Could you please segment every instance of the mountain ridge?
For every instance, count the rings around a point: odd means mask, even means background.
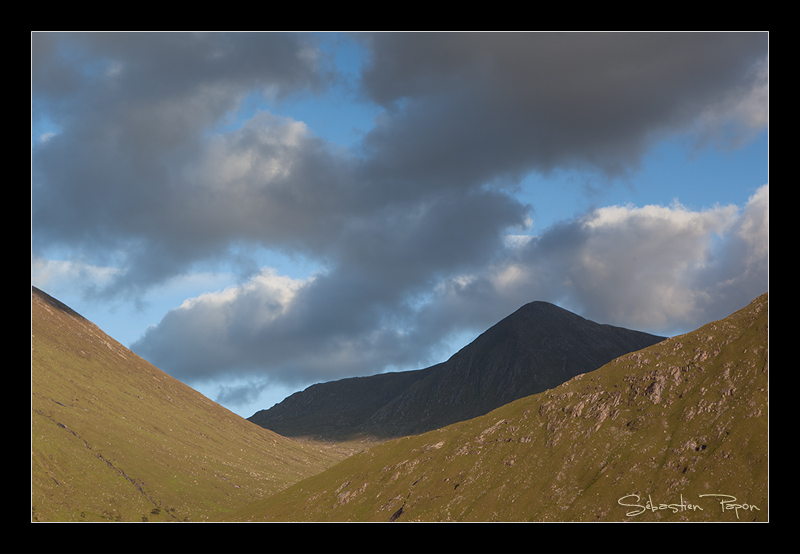
[[[619,357],[596,370],[578,375],[551,389],[510,402],[486,414],[420,434],[385,441],[354,453],[283,437],[244,420],[139,358],[69,307],[32,286],[31,441],[31,521],[768,521],[769,447],[768,363],[769,321],[767,292],[727,318]],[[411,387],[431,376],[426,372],[388,376],[385,389]]]
[[[284,436],[337,440],[367,437],[380,440],[424,432],[484,414],[513,400],[552,388],[579,374],[591,371],[619,356],[662,341],[664,337],[593,322],[548,302],[534,301],[523,306],[488,329],[446,361],[423,369],[319,383],[292,395],[269,409],[260,411],[247,419]]]
[[[552,389],[511,402],[487,414],[425,433],[386,441],[231,515],[231,521],[411,522],[548,521],[575,522],[769,522],[769,320],[767,292],[730,316],[616,359],[594,371],[579,375]]]

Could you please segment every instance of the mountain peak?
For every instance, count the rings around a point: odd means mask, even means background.
[[[594,370],[618,356],[660,342],[663,337],[593,322],[548,302],[534,301],[526,304],[487,330],[445,362],[422,370],[321,383],[294,395],[270,409],[255,413],[249,420],[287,436],[309,436],[328,439],[367,436],[381,439],[420,433],[484,414],[508,402],[552,388],[579,374]],[[315,403],[314,398],[327,400]]]

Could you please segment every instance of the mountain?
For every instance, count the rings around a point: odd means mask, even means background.
[[[616,359],[593,372],[579,375],[552,389],[514,401],[482,416],[418,435],[391,440],[354,455],[323,472],[229,515],[231,521],[673,521],[768,521],[769,498],[768,423],[768,294],[763,295],[731,316]]]
[[[356,440],[364,437],[365,422],[401,395],[418,381],[422,380],[438,367],[434,367],[422,370],[379,374],[374,376],[348,378],[336,381],[315,384],[302,391],[291,395],[268,410],[261,410],[247,420],[288,437],[303,437],[315,439],[343,441]]]
[[[286,436],[342,440],[368,436],[381,440],[425,432],[484,414],[511,401],[552,388],[575,376],[595,369],[621,355],[653,345],[665,338],[640,332],[593,322],[547,302],[533,302],[524,306],[489,329],[445,362],[422,370],[384,374],[317,384],[293,395],[269,409],[260,411],[248,418],[252,422]]]
[[[31,506],[33,521],[198,521],[218,519],[220,515],[276,492],[337,462],[342,457],[277,435],[234,414],[136,356],[76,312],[32,286],[31,323]]]

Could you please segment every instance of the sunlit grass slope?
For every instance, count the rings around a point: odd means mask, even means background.
[[[226,512],[270,495],[335,463],[341,456],[289,440],[249,422],[227,410],[133,354],[81,316],[35,288],[32,292],[31,435],[31,486],[32,520],[39,521],[192,521],[213,520]]]
[[[767,521],[768,517],[768,295],[764,295],[729,317],[620,358],[595,371],[577,377],[554,389],[515,401],[483,416],[424,434],[390,441],[348,458],[337,465],[233,514],[232,519],[253,521]]]

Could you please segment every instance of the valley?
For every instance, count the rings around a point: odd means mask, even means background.
[[[221,521],[234,522],[270,521],[431,522],[484,521],[768,521],[769,434],[768,393],[768,294],[763,295],[737,312],[684,335],[664,339],[594,324],[548,305],[530,304],[531,318],[509,316],[445,363],[415,372],[358,378],[314,386],[286,400],[281,412],[286,436],[235,415],[133,354],[74,311],[37,289],[32,289],[32,521]],[[557,374],[543,359],[570,360],[589,356],[568,345],[564,328],[591,329],[603,340],[580,342],[608,347],[622,336],[643,338],[649,344],[632,346],[578,374]],[[522,392],[524,368],[537,369],[561,381],[505,402],[501,383]],[[353,390],[371,391],[359,405],[342,406],[332,389]],[[459,400],[473,411],[448,410]],[[320,426],[326,415],[336,425]],[[498,406],[477,401],[489,398]]]

